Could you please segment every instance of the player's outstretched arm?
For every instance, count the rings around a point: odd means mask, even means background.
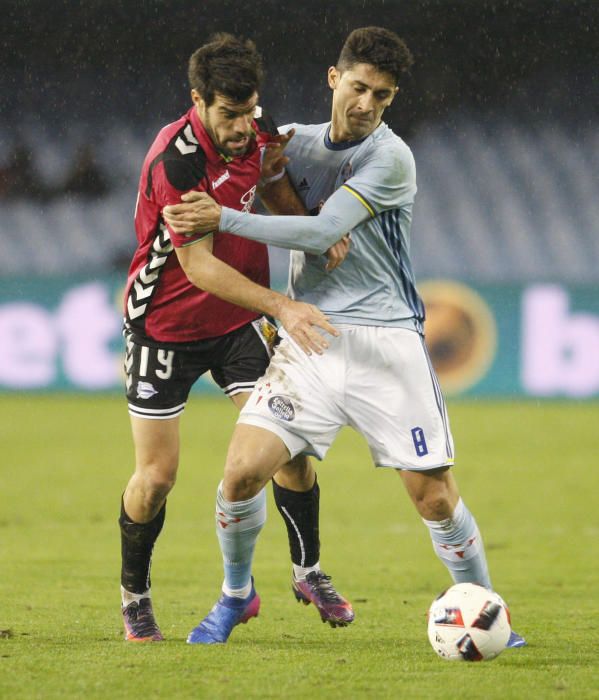
[[[318,216],[266,216],[247,213],[220,206],[207,193],[197,192],[189,192],[182,196],[183,200],[194,204],[190,208],[184,204],[165,207],[162,215],[176,233],[224,231],[232,233],[260,242],[286,248],[305,251],[314,254],[323,254],[349,231],[370,217],[370,213],[359,200],[343,188],[339,188],[327,201]]]
[[[317,327],[336,337],[340,333],[330,324],[326,316],[315,306],[301,302],[296,302],[281,294],[253,282],[236,270],[212,255],[212,237],[207,237],[193,244],[175,249],[180,264],[192,284],[220,298],[245,308],[277,318],[289,334],[308,355],[314,352],[321,354],[328,346],[327,340],[317,329]]]
[[[370,212],[360,201],[344,188],[340,188],[326,201],[318,216],[264,216],[236,211],[226,207],[222,207],[219,224],[219,230],[228,232],[261,242],[292,249],[301,250],[314,254],[322,254],[351,230],[370,217]]]

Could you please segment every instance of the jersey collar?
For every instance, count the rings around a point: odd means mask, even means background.
[[[376,128],[375,130],[361,139],[351,141],[333,142],[331,141],[330,136],[331,124],[329,123],[325,132],[324,139],[325,147],[330,150],[339,151],[352,148],[364,142],[368,138],[374,134],[383,126],[384,122],[381,122]]]

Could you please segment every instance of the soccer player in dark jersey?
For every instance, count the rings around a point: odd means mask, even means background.
[[[267,143],[277,139],[275,126],[258,116],[257,100],[262,71],[261,60],[253,44],[222,33],[193,53],[188,66],[193,105],[186,114],[160,131],[144,160],[134,218],[138,244],[131,264],[125,293],[126,387],[135,451],[135,470],[123,494],[120,518],[122,553],[121,592],[126,639],[133,641],[158,641],[163,638],[153,614],[150,593],[150,569],[153,547],[164,523],[166,497],[174,485],[179,461],[179,420],[193,383],[207,370],[239,409],[244,405],[258,378],[266,371],[276,330],[267,317],[275,317],[306,353],[321,353],[329,343],[316,327],[336,336],[337,332],[314,305],[296,302],[270,289],[267,246],[227,234],[180,234],[167,225],[162,215],[163,207],[180,202],[182,194],[191,191],[207,192],[221,204],[242,211],[251,211],[260,174],[261,160]],[[294,572],[299,577],[318,571],[318,487],[314,470],[302,455],[281,470],[275,493],[277,504],[304,555]],[[334,591],[326,575],[319,573],[312,588],[327,595],[329,610],[341,605],[349,622],[352,607]],[[232,589],[227,594],[242,597],[247,593]]]

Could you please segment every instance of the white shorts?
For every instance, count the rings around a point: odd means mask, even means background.
[[[411,470],[427,470],[453,465],[453,443],[443,397],[422,338],[417,332],[406,329],[374,326],[338,325],[341,335],[330,339],[330,346],[323,354],[307,356],[284,331],[267,371],[258,382],[250,398],[242,410],[238,422],[264,428],[278,435],[285,443],[292,457],[303,451],[323,459],[341,427],[349,425],[366,437],[375,465]]]

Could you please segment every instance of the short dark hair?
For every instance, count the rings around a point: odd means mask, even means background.
[[[263,69],[261,57],[252,41],[248,39],[238,38],[228,33],[217,33],[210,37],[209,42],[195,51],[189,59],[188,75],[190,87],[198,91],[208,107],[213,103],[216,91],[234,102],[245,102],[258,90],[263,78]]]
[[[350,33],[340,53],[336,67],[342,72],[350,68],[357,63],[363,63],[371,65],[380,71],[390,74],[397,84],[402,73],[406,72],[413,64],[413,58],[411,53],[404,41],[391,31],[380,27],[372,26],[355,29]]]

